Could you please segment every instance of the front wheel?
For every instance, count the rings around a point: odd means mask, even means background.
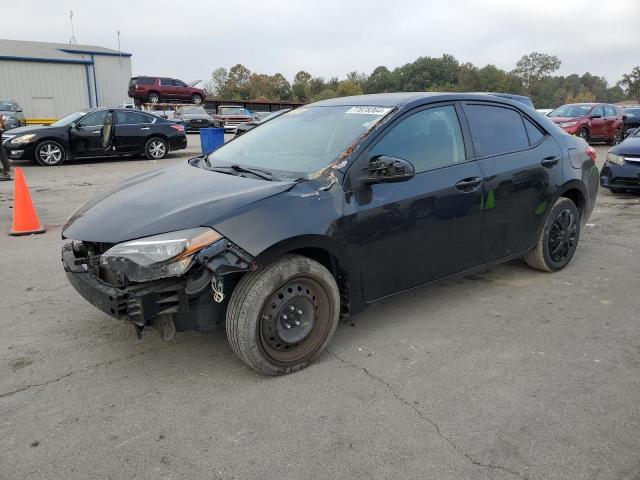
[[[571,199],[561,197],[554,205],[549,213],[536,247],[525,256],[525,261],[530,267],[540,270],[550,272],[561,270],[569,263],[575,252],[579,240],[581,220],[580,211]]]
[[[51,140],[45,140],[38,145],[35,151],[35,158],[38,164],[45,166],[57,166],[63,163],[66,157],[64,147],[58,142]]]
[[[238,284],[231,295],[226,318],[227,337],[233,350],[246,364],[259,373],[273,376],[294,372],[307,366],[320,355],[332,337],[337,327],[340,310],[340,297],[335,278],[324,266],[306,257],[295,255],[287,255],[261,270],[246,274]]]
[[[145,153],[146,157],[150,160],[158,160],[163,158],[167,156],[169,149],[167,142],[163,139],[158,137],[153,137],[146,142],[145,147]]]

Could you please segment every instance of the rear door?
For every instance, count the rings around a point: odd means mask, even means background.
[[[174,80],[170,78],[159,78],[160,88],[160,93],[163,97],[172,99],[176,99],[178,96],[176,87],[174,85]]]
[[[174,78],[173,82],[175,94],[177,98],[184,99],[188,99],[190,96],[190,91],[186,84],[182,81]]]
[[[466,102],[463,107],[468,121],[476,157],[484,178],[483,191],[483,223],[481,241],[479,245],[479,263],[485,263],[507,257],[531,248],[535,243],[554,196],[562,184],[562,151],[555,139],[534,121],[519,110],[510,106],[481,102]]]
[[[619,117],[613,105],[603,105],[604,113],[605,113],[604,117],[603,136],[607,138],[612,138],[615,136],[619,121]]]
[[[70,129],[69,134],[72,154],[76,157],[106,155],[105,149],[102,145],[102,130],[108,110],[100,110],[88,114],[76,123],[75,127]]]
[[[125,110],[117,110],[115,114],[115,131],[113,143],[119,153],[133,153],[142,151],[147,139],[151,136],[153,127],[156,120],[152,115],[134,110],[129,109]]]
[[[475,266],[481,230],[481,172],[478,163],[470,160],[459,120],[460,110],[455,103],[431,106],[410,112],[394,122],[380,139],[364,152],[349,172],[357,172],[366,167],[371,159],[381,155],[388,155],[409,161],[415,166],[416,176],[407,181],[360,186],[352,195],[356,212],[353,222],[353,257],[360,260],[364,296],[369,301],[420,285]]]

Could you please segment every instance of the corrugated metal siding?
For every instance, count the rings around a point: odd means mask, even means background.
[[[42,117],[48,117],[53,113],[55,118],[59,118],[69,113],[89,107],[86,77],[84,65],[0,60],[0,98],[13,99],[21,105],[27,118]]]
[[[127,93],[129,81],[131,77],[131,61],[130,57],[125,57],[94,55],[95,69],[97,80],[97,88],[98,92],[99,106],[112,107],[127,102],[132,102]]]

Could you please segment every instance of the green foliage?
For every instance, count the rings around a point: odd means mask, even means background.
[[[525,55],[518,61],[515,70],[508,72],[490,64],[480,68],[470,63],[460,63],[453,56],[445,54],[440,57],[420,57],[414,61],[391,70],[385,66],[376,67],[369,75],[356,71],[350,72],[344,80],[334,77],[327,80],[303,70],[297,72],[291,85],[282,74],[270,75],[253,73],[239,63],[229,70],[222,68],[216,69],[207,85],[207,92],[218,97],[230,99],[259,99],[277,101],[290,100],[304,102],[316,101],[341,96],[406,91],[500,92],[529,95],[537,108],[553,108],[565,103],[587,101],[618,102],[630,97],[635,98],[640,104],[640,67],[636,67],[615,86],[609,86],[604,78],[590,74],[562,76],[550,76],[562,64],[556,56],[534,52]]]
[[[627,95],[631,98],[640,103],[640,65],[633,68],[632,72],[628,74],[624,74],[622,79],[619,83],[620,86],[625,88]]]

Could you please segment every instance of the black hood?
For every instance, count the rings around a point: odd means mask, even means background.
[[[296,184],[291,181],[266,181],[213,172],[184,163],[173,167],[141,174],[131,178],[83,205],[68,220],[61,231],[64,238],[94,242],[117,243],[147,236],[201,226],[214,226],[219,222],[233,215],[241,208],[258,201],[285,191]]]
[[[621,143],[617,145],[610,150],[611,153],[619,155],[640,155],[640,136],[633,136],[626,139]]]
[[[33,133],[38,133],[42,130],[53,129],[54,127],[47,126],[41,125],[34,125],[32,126],[27,126],[14,128],[10,130],[12,135],[19,135]]]

